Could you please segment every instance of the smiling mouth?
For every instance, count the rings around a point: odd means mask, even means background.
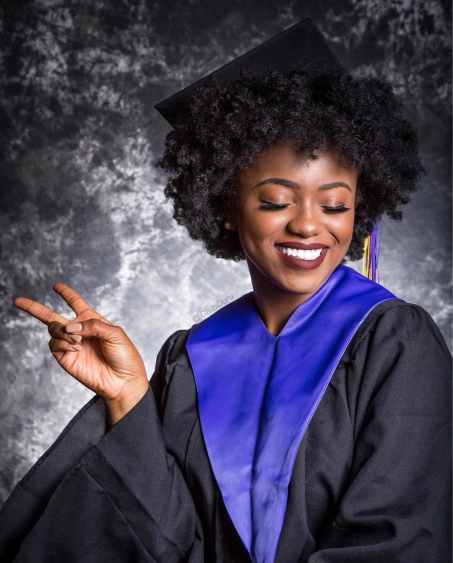
[[[290,256],[300,260],[312,261],[318,259],[321,255],[321,254],[326,252],[328,247],[323,246],[323,247],[312,249],[298,249],[279,245],[275,245],[277,250],[288,256]]]
[[[316,243],[306,244],[298,242],[292,242],[288,241],[275,245],[275,249],[280,257],[290,268],[301,271],[310,271],[315,270],[320,267],[327,255],[329,248],[327,245]]]

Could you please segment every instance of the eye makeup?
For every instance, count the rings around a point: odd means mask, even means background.
[[[278,204],[270,202],[266,200],[260,200],[261,202],[260,209],[265,210],[279,210],[287,208],[291,204]],[[327,213],[342,213],[351,209],[342,204],[338,206],[328,206],[322,205],[321,208]]]
[[[290,205],[291,204],[277,204],[264,200],[260,200],[261,202],[260,209],[267,210],[279,210],[284,209]]]
[[[346,207],[343,205],[339,206],[335,206],[333,207],[327,206],[321,206],[324,210],[325,212],[330,213],[341,213],[350,210],[350,208]]]

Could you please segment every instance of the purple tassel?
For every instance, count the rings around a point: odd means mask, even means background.
[[[373,228],[372,232],[370,236],[370,261],[371,279],[377,283],[379,283],[378,263],[379,257],[381,238],[382,234],[381,219],[376,220],[378,221],[373,222]]]

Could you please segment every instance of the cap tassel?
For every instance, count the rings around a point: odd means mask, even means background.
[[[379,283],[378,263],[382,230],[381,228],[381,220],[373,222],[373,228],[372,233],[365,238],[364,249],[364,253],[362,261],[362,275],[375,282]]]

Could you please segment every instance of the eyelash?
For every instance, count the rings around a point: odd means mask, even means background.
[[[332,207],[323,206],[323,208],[326,212],[331,213],[339,213],[344,212],[349,210],[351,208],[348,208],[343,205],[342,206]]]
[[[261,200],[264,204],[260,206],[260,209],[267,210],[278,210],[285,209],[290,204],[274,204]],[[334,207],[322,206],[325,212],[330,213],[340,213],[350,210],[343,205],[341,206]]]
[[[289,204],[271,204],[273,203],[263,201],[263,205],[260,206],[260,209],[269,210],[277,210],[286,208]]]

